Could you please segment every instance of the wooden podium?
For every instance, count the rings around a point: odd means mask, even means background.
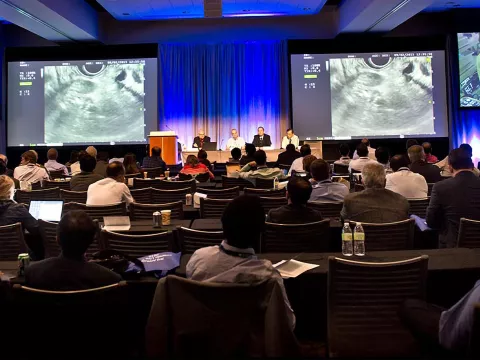
[[[156,146],[162,149],[161,156],[167,165],[178,165],[178,147],[177,142],[178,136],[172,131],[159,131],[157,132],[151,132],[149,136],[149,153],[151,157],[151,149]]]

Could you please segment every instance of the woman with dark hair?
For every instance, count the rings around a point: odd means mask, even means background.
[[[78,157],[79,155],[79,151],[75,150],[74,149],[71,153],[70,160],[64,165],[68,167],[69,167],[73,164],[79,161]]]
[[[211,180],[214,180],[215,177],[205,165],[199,162],[197,157],[193,155],[189,155],[186,160],[185,166],[184,166],[180,172],[182,174],[195,176],[199,174],[208,173]]]
[[[136,157],[136,155],[132,153],[128,153],[124,156],[123,163],[123,164],[125,168],[125,173],[126,175],[135,174],[141,173],[141,171],[137,164]]]
[[[243,166],[253,161],[255,161],[254,155],[256,151],[256,147],[252,144],[246,144],[245,151],[246,151],[246,155],[242,156],[242,157],[240,160],[240,165]]]
[[[207,155],[208,156],[206,151],[202,149],[201,151],[200,149],[197,155],[199,163],[203,164],[208,168],[210,169],[211,165],[211,162],[207,159]]]

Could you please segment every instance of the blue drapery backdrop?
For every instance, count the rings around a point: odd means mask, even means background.
[[[207,135],[224,148],[228,139],[232,128],[236,128],[247,142],[251,142],[259,126],[263,126],[272,139],[274,146],[279,147],[281,139],[289,124],[289,99],[287,46],[285,41],[255,42],[208,44],[160,44],[160,60],[159,129],[164,130],[172,129],[178,134],[180,142],[188,147],[192,145],[193,140],[199,129],[203,129]]]

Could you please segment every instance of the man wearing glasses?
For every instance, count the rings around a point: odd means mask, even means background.
[[[195,148],[202,149],[204,145],[204,143],[210,143],[211,141],[210,137],[209,136],[205,136],[205,133],[201,128],[198,133],[198,136],[194,138],[193,144],[192,147]]]

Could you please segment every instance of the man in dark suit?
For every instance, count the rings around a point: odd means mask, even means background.
[[[425,161],[426,156],[424,152],[424,148],[419,145],[414,145],[408,148],[408,156],[411,162],[410,166],[410,170],[421,175],[426,179],[427,183],[435,183],[442,180],[440,168],[434,165],[430,164]]]
[[[254,146],[258,148],[267,147],[271,146],[272,144],[269,134],[265,134],[264,129],[263,127],[258,127],[257,132],[258,130],[258,134],[254,136],[253,142],[252,143]]]
[[[279,208],[270,210],[267,217],[267,221],[274,223],[287,224],[302,224],[321,221],[322,217],[321,213],[317,210],[307,207],[307,204],[310,198],[312,191],[312,187],[309,181],[308,181],[302,177],[294,176],[289,181],[287,185],[287,194],[288,204]]]
[[[302,156],[297,150],[296,152],[295,146],[292,144],[287,145],[287,146],[285,151],[279,154],[275,165],[277,167],[280,165],[286,165],[291,166],[294,160],[295,160]]]
[[[203,130],[199,130],[198,135],[198,136],[194,138],[193,144],[192,147],[202,149],[205,142],[206,143],[210,143],[211,141],[210,137],[209,136],[205,136],[205,132]]]
[[[440,230],[439,243],[439,247],[456,247],[460,221],[462,217],[475,220],[480,220],[480,180],[472,171],[473,166],[470,154],[462,148],[451,151],[448,158],[450,171],[452,172],[453,177],[435,184],[432,191],[430,203],[427,212],[426,221],[429,227]]]
[[[408,219],[409,204],[406,198],[392,191],[385,189],[386,181],[385,169],[381,164],[372,162],[365,165],[362,170],[362,181],[365,187],[364,191],[348,194],[344,199],[344,204],[341,213],[342,220],[350,220],[369,223],[383,223],[394,222]]]
[[[93,241],[97,231],[96,225],[84,211],[71,211],[62,217],[58,225],[57,234],[57,240],[61,248],[62,252],[58,257],[49,258],[32,264],[26,268],[25,275],[25,279],[26,285],[35,288],[47,290],[59,290],[63,291],[72,290],[80,290],[100,287],[116,283],[122,280],[121,276],[100,265],[85,261],[84,254]]]

